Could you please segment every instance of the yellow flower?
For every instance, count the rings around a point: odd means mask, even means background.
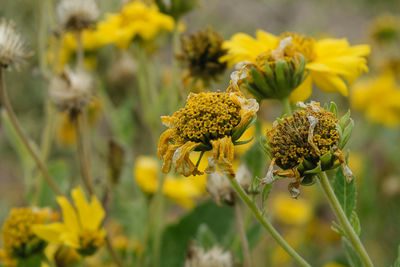
[[[273,200],[272,207],[272,211],[276,217],[279,221],[289,225],[300,225],[304,224],[308,222],[312,219],[313,214],[312,208],[312,204],[305,199],[294,199],[288,198],[286,194],[280,192]]]
[[[220,59],[225,62],[228,62],[231,66],[243,61],[249,61],[255,64],[257,63],[257,58],[264,53],[276,49],[282,39],[290,36],[296,52],[302,53],[306,60],[306,70],[309,70],[309,75],[301,85],[291,93],[290,100],[293,102],[301,101],[306,99],[311,95],[312,83],[316,84],[319,88],[327,92],[339,92],[346,97],[348,94],[346,82],[350,84],[364,71],[368,71],[365,58],[370,52],[370,47],[367,45],[350,46],[346,39],[329,39],[314,40],[313,38],[295,33],[285,33],[278,37],[262,30],[257,30],[255,39],[245,33],[237,33],[228,41],[224,41],[224,48],[228,49],[228,54]]]
[[[172,31],[174,27],[174,22],[173,18],[158,11],[158,7],[154,4],[148,5],[144,3],[136,1],[132,1],[123,6],[122,10],[116,14],[108,14],[105,21],[98,22],[97,28],[97,33],[104,38],[104,42],[109,43],[113,43],[121,48],[127,48],[131,42],[136,36],[146,41],[151,41],[162,31]]]
[[[163,189],[163,194],[180,205],[186,208],[191,208],[195,204],[194,200],[204,194],[205,189],[205,177],[190,179],[183,177],[176,177],[172,175],[167,175],[164,182]],[[139,156],[134,165],[134,177],[139,187],[145,192],[149,194],[154,194],[157,190],[158,186],[160,166],[156,158],[149,156]]]
[[[39,237],[35,236],[32,227],[33,224],[42,225],[49,219],[49,210],[43,208],[42,210],[29,208],[13,208],[11,211],[2,228],[2,238],[4,251],[2,252],[4,261],[8,261],[8,259],[14,259],[30,257],[34,254],[42,252],[45,247],[45,242]]]
[[[185,176],[196,175],[200,175],[204,173],[191,161],[190,156],[192,151],[212,151],[212,157],[209,158],[209,164],[207,168],[207,172],[212,172],[217,164],[221,171],[229,177],[234,177],[235,173],[232,166],[234,155],[234,145],[253,120],[258,108],[258,104],[255,99],[247,99],[239,92],[227,92],[221,93],[208,93],[190,94],[187,100],[185,107],[175,112],[173,116],[163,116],[162,119],[163,124],[169,127],[160,137],[158,145],[158,156],[164,160],[163,164],[162,171],[167,174],[171,169],[173,165],[176,172]]]
[[[400,120],[400,85],[396,83],[394,75],[390,72],[387,72],[377,77],[367,79],[356,84],[352,89],[352,94],[351,103],[354,109],[364,111],[366,118],[372,122],[379,123],[388,126],[394,126],[399,124]]]
[[[251,140],[250,142],[236,147],[235,153],[240,156],[241,155],[242,155],[256,142],[254,137],[255,135],[255,125],[252,125],[245,131],[239,140],[240,141],[244,141]],[[262,133],[265,133],[267,129],[271,128],[272,127],[272,123],[268,122],[262,122]]]
[[[34,225],[33,230],[36,235],[50,243],[55,244],[63,244],[74,248],[83,255],[92,255],[98,248],[104,244],[104,239],[106,234],[105,230],[102,226],[102,222],[105,216],[105,212],[96,196],[92,195],[90,204],[87,200],[81,187],[74,188],[71,194],[74,201],[75,207],[73,207],[66,197],[58,197],[57,202],[61,207],[63,215],[63,222],[60,222],[47,225]]]

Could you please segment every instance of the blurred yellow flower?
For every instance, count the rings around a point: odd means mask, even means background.
[[[104,244],[104,239],[106,234],[105,230],[102,226],[102,223],[105,216],[105,212],[99,201],[94,194],[92,195],[90,204],[87,200],[81,187],[74,188],[71,193],[75,206],[74,208],[66,197],[58,197],[57,202],[61,207],[63,215],[63,223],[60,222],[47,225],[33,225],[33,232],[39,237],[53,244],[64,244],[76,249],[83,255],[92,255],[98,248]]]
[[[238,141],[246,141],[252,139],[250,142],[245,144],[236,146],[235,151],[238,156],[242,155],[254,144],[255,140],[255,125],[252,125],[246,130]],[[262,132],[263,134],[267,131],[266,130],[272,127],[272,123],[270,122],[262,122]]]
[[[371,48],[367,45],[362,45],[350,46],[346,39],[332,39],[328,38],[319,40],[314,40],[313,38],[295,33],[284,33],[280,36],[276,36],[270,33],[261,30],[257,30],[255,39],[248,35],[243,33],[237,33],[228,41],[224,41],[224,48],[228,49],[228,54],[220,59],[225,62],[228,62],[231,66],[240,62],[245,61],[256,63],[257,58],[263,53],[276,49],[283,38],[290,37],[296,52],[303,54],[307,61],[306,68],[309,72],[308,76],[302,84],[291,93],[290,100],[293,102],[306,100],[311,94],[313,83],[326,92],[338,92],[345,96],[349,95],[346,82],[350,84],[363,72],[368,71],[365,56],[369,55]]]
[[[122,10],[116,14],[108,14],[105,21],[98,22],[97,34],[103,38],[101,42],[108,43],[112,43],[121,48],[127,48],[132,40],[136,37],[139,37],[146,41],[149,41],[153,39],[162,31],[172,31],[174,27],[174,19],[170,16],[159,12],[158,8],[155,4],[147,5],[144,3],[136,1],[132,1],[123,6]]]
[[[394,75],[390,72],[387,72],[377,77],[366,79],[354,85],[352,89],[352,94],[351,103],[353,108],[364,112],[367,119],[373,122],[382,124],[388,126],[394,126],[399,124],[400,120],[400,85],[396,83]]]
[[[289,197],[284,193],[280,193],[273,198],[272,207],[272,211],[275,216],[277,220],[286,224],[293,225],[299,225],[304,224],[308,222],[312,219],[313,215],[313,209],[312,205],[308,200],[304,199],[294,199]]]
[[[363,174],[364,160],[361,154],[356,152],[352,152],[349,154],[348,161],[348,165],[349,167],[352,171],[355,178],[356,178],[357,184],[359,187],[361,180],[362,182]]]
[[[182,176],[176,177],[172,175],[167,175],[164,182],[163,189],[163,194],[180,205],[186,208],[191,208],[195,204],[194,200],[203,195],[205,190],[206,178],[202,176],[197,176],[192,179],[189,179]],[[160,169],[159,161],[155,157],[147,156],[139,156],[134,165],[134,178],[140,188],[145,192],[149,194],[154,194],[157,190],[159,178],[161,174],[159,173]]]

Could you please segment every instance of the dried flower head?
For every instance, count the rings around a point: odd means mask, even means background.
[[[232,255],[228,252],[224,252],[219,246],[215,246],[206,252],[203,248],[192,245],[189,249],[185,263],[184,267],[233,267],[234,263]]]
[[[22,38],[21,35],[16,32],[15,29],[14,23],[3,20],[0,23],[0,68],[6,68],[11,65],[14,65],[18,70],[20,66],[25,65],[25,60],[29,55],[26,49],[25,43]]]
[[[316,173],[336,167],[335,162],[338,160],[347,179],[352,179],[352,174],[350,170],[347,166],[341,150],[349,139],[353,125],[348,112],[341,120],[337,119],[337,110],[336,106],[333,102],[329,111],[321,107],[319,103],[313,102],[309,104],[298,103],[301,110],[294,111],[292,116],[275,121],[272,129],[267,132],[267,150],[272,158],[272,162],[267,174],[263,181],[269,183],[274,181],[274,175],[296,178],[295,182],[289,184],[289,189],[293,197],[298,197],[300,183],[305,185],[313,183],[313,177]],[[274,171],[274,165],[278,166],[280,170]]]
[[[373,20],[370,26],[370,34],[372,39],[376,42],[380,44],[384,44],[394,42],[400,39],[400,18],[396,16],[389,14],[380,15],[380,16]]]
[[[58,5],[56,12],[58,20],[62,28],[67,31],[80,31],[86,28],[95,23],[100,14],[99,9],[95,0],[61,0]]]
[[[175,171],[185,176],[203,174],[194,163],[189,158],[191,151],[207,151],[212,150],[213,154],[209,161],[208,172],[212,172],[216,165],[226,174],[231,178],[235,176],[232,164],[234,153],[234,144],[240,144],[236,142],[254,120],[258,107],[258,103],[253,99],[247,99],[239,92],[226,92],[222,93],[218,92],[208,93],[190,94],[187,100],[185,107],[175,112],[173,116],[163,116],[162,121],[169,129],[164,132],[160,137],[158,145],[158,156],[164,160],[162,171],[168,173],[174,165]]]
[[[194,78],[198,78],[207,83],[211,80],[216,78],[226,70],[227,66],[227,62],[220,62],[219,58],[226,54],[227,50],[222,48],[223,39],[219,33],[208,26],[205,31],[200,31],[187,37],[182,37],[182,52],[176,56],[184,66],[188,69],[188,76]]]
[[[235,193],[228,179],[222,174],[218,172],[213,172],[207,176],[207,183],[206,188],[209,193],[218,205],[221,205],[222,203],[223,202],[229,205],[233,205],[235,200]]]
[[[5,222],[2,229],[2,234],[3,246],[5,254],[14,259],[25,258],[37,253],[42,252],[46,245],[44,241],[36,236],[31,229],[32,225],[37,224],[44,224],[48,220],[49,216],[48,210],[43,210],[28,208],[13,208]]]
[[[60,111],[67,111],[71,114],[75,114],[80,112],[88,103],[91,97],[91,91],[93,87],[94,82],[91,76],[86,72],[82,69],[72,70],[68,68],[59,76],[55,76],[50,82],[49,94],[51,99]]]

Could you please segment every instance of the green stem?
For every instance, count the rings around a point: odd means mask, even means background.
[[[341,225],[346,233],[349,240],[359,255],[363,263],[367,267],[373,267],[374,265],[371,260],[368,254],[360,240],[358,236],[355,232],[352,226],[342,208],[339,201],[336,196],[332,187],[330,183],[327,175],[324,171],[319,174],[319,182],[328,199],[331,206],[335,214]]]
[[[153,228],[154,233],[153,252],[153,265],[154,267],[158,267],[160,264],[160,252],[162,239],[163,217],[164,205],[163,186],[165,181],[166,175],[162,173],[158,186],[157,192],[154,199],[156,207],[155,208],[155,212],[154,214],[155,218]]]
[[[50,175],[46,167],[42,161],[40,157],[35,151],[29,142],[27,138],[23,132],[19,124],[18,120],[10,103],[8,97],[7,91],[6,91],[3,79],[3,71],[0,67],[0,88],[1,100],[4,107],[10,119],[10,121],[15,130],[25,146],[29,153],[31,155],[42,174],[54,192],[58,195],[63,195],[62,191],[59,188],[55,182]]]
[[[306,267],[311,267],[311,265],[300,256],[285,240],[272,225],[261,213],[254,202],[250,199],[246,193],[236,180],[237,179],[229,179],[233,187],[237,193],[243,201],[249,208],[257,219],[271,235],[286,252],[301,266]]]
[[[292,114],[292,108],[290,103],[289,98],[284,98],[280,100],[282,101],[281,102],[283,107],[283,112],[282,112],[285,117],[291,116]]]

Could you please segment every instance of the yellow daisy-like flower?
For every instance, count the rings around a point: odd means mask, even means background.
[[[122,48],[127,48],[132,40],[136,37],[139,37],[146,41],[149,41],[153,39],[162,31],[172,31],[174,27],[174,21],[172,17],[159,12],[158,8],[155,4],[147,5],[144,2],[133,1],[125,4],[119,14],[108,14],[105,21],[99,22],[97,32],[104,38],[107,43],[113,43]]]
[[[272,208],[274,214],[279,221],[289,225],[302,225],[309,222],[312,218],[313,214],[312,205],[308,200],[304,199],[299,199],[295,200],[295,199],[288,198],[286,194],[280,193],[273,199]]]
[[[208,93],[190,94],[187,100],[185,107],[175,112],[173,116],[163,116],[162,121],[169,129],[164,132],[160,137],[158,145],[158,156],[164,160],[162,171],[168,173],[174,165],[175,172],[186,176],[203,174],[191,160],[190,155],[192,151],[201,151],[203,152],[212,150],[212,155],[209,159],[208,172],[212,172],[216,165],[229,177],[234,177],[235,175],[232,165],[234,154],[234,145],[239,143],[236,142],[253,121],[259,106],[255,99],[247,99],[238,91],[229,91],[222,93]]]
[[[55,223],[47,225],[33,225],[33,231],[37,236],[50,243],[55,244],[63,244],[74,248],[83,255],[92,255],[98,248],[104,244],[104,239],[106,234],[105,230],[102,226],[102,222],[105,216],[105,212],[98,199],[93,195],[90,203],[87,201],[85,196],[81,187],[78,187],[73,190],[71,194],[74,201],[75,207],[71,204],[67,198],[58,196],[57,201],[61,207],[63,215],[63,222]]]
[[[195,199],[203,195],[205,192],[206,177],[201,176],[194,179],[188,179],[184,177],[176,177],[172,175],[167,175],[164,182],[163,189],[163,193],[164,195],[185,208],[192,208],[195,203]],[[139,156],[134,165],[134,178],[141,190],[149,194],[153,194],[156,193],[158,186],[160,166],[156,158],[149,156]]]
[[[394,76],[390,71],[377,77],[367,79],[356,84],[352,89],[351,103],[354,109],[364,111],[367,119],[373,122],[382,124],[388,126],[397,126],[400,122],[400,85],[396,83],[396,80]]]
[[[363,72],[368,71],[365,56],[369,55],[371,48],[367,45],[361,45],[351,46],[346,39],[328,39],[315,40],[310,37],[296,33],[284,33],[279,36],[260,30],[258,30],[255,38],[243,33],[236,33],[229,41],[225,41],[223,47],[229,50],[226,56],[221,57],[221,61],[226,62],[231,66],[240,62],[249,61],[257,65],[257,58],[264,53],[276,49],[283,38],[290,37],[294,47],[295,51],[300,53],[306,58],[306,70],[309,70],[309,75],[300,86],[291,93],[290,98],[292,102],[302,101],[308,98],[311,94],[313,83],[326,92],[339,92],[344,96],[348,96],[348,84],[350,84]]]

